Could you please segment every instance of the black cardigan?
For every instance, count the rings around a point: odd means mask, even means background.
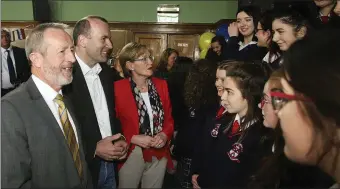
[[[250,44],[242,49],[243,50],[239,50],[240,45],[239,44],[239,38],[234,36],[228,39],[226,50],[225,52],[227,53],[225,56],[227,60],[233,60],[250,62],[253,61],[261,61],[266,54],[267,53],[267,49],[263,47],[258,47],[257,44]]]

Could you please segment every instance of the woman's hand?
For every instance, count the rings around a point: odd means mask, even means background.
[[[164,147],[167,141],[167,137],[165,133],[163,132],[158,133],[155,137],[154,135],[154,141],[151,145],[151,147],[157,148],[161,148]]]
[[[228,32],[230,37],[234,36],[238,36],[239,34],[239,32],[238,27],[236,22],[232,22],[228,27]]]
[[[143,148],[150,148],[155,141],[155,139],[153,137],[145,135],[134,135],[131,139],[131,143],[132,143],[139,146]]]

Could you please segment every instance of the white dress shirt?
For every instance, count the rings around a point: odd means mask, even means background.
[[[146,105],[149,117],[150,126],[152,135],[153,135],[153,116],[152,109],[149,97],[149,93],[147,92],[143,92],[145,93],[141,93],[141,95],[145,104]]]
[[[100,73],[102,69],[99,63],[98,63],[93,67],[91,68],[86,64],[75,54],[75,56],[79,64],[83,74],[91,97],[99,127],[102,137],[102,138],[106,138],[108,136],[112,136],[111,126],[110,121],[108,108],[106,99],[104,91],[101,82],[100,78],[98,74]]]
[[[61,122],[58,110],[59,105],[55,102],[54,101],[55,97],[59,94],[63,95],[62,94],[62,91],[57,92],[47,84],[33,74],[32,73],[32,78],[38,89],[48,106],[55,118],[63,133],[65,134]],[[77,142],[79,145],[77,131],[75,125],[71,116],[67,110],[68,116],[68,118],[71,124],[76,137]]]
[[[7,61],[8,52],[5,51],[8,50],[1,47],[2,62],[1,71],[1,77],[2,81],[1,86],[2,89],[7,89],[12,88],[15,86],[10,82],[10,78]],[[10,55],[10,56],[12,60],[15,72],[16,75],[16,66],[13,51],[12,47],[10,47],[8,48]]]

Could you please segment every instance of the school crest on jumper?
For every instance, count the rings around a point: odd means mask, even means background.
[[[243,145],[240,143],[235,143],[232,145],[232,149],[228,152],[227,153],[229,157],[232,161],[237,161],[235,162],[240,163],[240,160],[238,159],[239,155],[243,152]]]
[[[220,128],[221,124],[216,124],[215,127],[211,132],[211,136],[215,138],[217,137],[219,128]]]

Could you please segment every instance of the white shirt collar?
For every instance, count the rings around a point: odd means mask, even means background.
[[[247,44],[243,44],[243,42],[241,41],[237,44],[239,44],[239,51],[240,51],[246,47],[250,45],[256,44],[255,45],[258,43],[256,41],[252,41]]]
[[[7,49],[6,49],[2,47],[1,48],[1,52],[4,53],[6,52],[6,50],[12,51],[12,46],[11,46]]]
[[[256,119],[251,120],[248,124],[247,122],[247,124],[245,128],[246,129],[250,127],[248,126],[250,126],[257,122],[259,120]],[[240,114],[236,114],[234,121],[234,122],[237,121],[238,121],[238,122],[241,126],[241,120],[239,119],[241,119],[239,115]],[[243,118],[242,123],[244,120]]]
[[[263,59],[263,61],[268,63],[271,62],[271,63],[278,59],[279,58],[279,54],[273,54],[270,59],[269,61],[269,58],[270,52],[268,52]]]
[[[78,57],[76,53],[75,54],[76,59],[80,66],[83,74],[84,76],[93,73],[91,74],[95,74],[98,75],[101,71],[102,69],[99,63],[96,63],[94,67],[92,68],[89,67],[85,62],[81,60],[79,56]]]
[[[62,94],[62,90],[60,90],[57,92],[50,86],[39,78],[33,74],[32,73],[32,78],[38,89],[43,97],[46,101],[53,101],[55,97],[59,94],[63,95]]]

